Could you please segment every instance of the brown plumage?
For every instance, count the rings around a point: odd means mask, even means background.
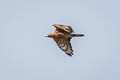
[[[54,39],[54,40],[57,44],[60,49],[64,51],[67,55],[72,56],[73,54],[72,46],[71,45],[70,41],[72,37],[81,37],[85,35],[83,34],[71,34],[74,32],[71,27],[71,26],[64,25],[58,24],[54,24],[51,26],[53,26],[57,29],[52,33],[49,34],[45,37],[49,37]]]

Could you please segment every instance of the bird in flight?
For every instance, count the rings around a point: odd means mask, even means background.
[[[64,25],[58,24],[53,24],[52,27],[53,25],[56,29],[54,32],[47,35],[46,36],[46,37],[53,38],[55,42],[56,42],[59,48],[64,51],[67,55],[72,56],[73,54],[72,46],[71,45],[70,40],[74,37],[81,37],[85,35],[83,34],[73,34],[74,31],[73,30],[71,27],[71,26]]]

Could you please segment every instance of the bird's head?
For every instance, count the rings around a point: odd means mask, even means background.
[[[51,32],[49,35],[48,33],[45,37],[53,38],[54,36]]]

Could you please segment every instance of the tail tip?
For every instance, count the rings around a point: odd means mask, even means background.
[[[86,36],[84,34],[80,34],[80,37]]]

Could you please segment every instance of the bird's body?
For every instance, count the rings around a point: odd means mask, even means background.
[[[72,34],[73,31],[71,27],[69,26],[58,24],[53,24],[53,26],[57,28],[56,29],[53,33],[48,34],[47,37],[53,38],[57,44],[60,49],[64,51],[67,55],[72,56],[73,54],[72,46],[71,45],[70,41],[72,38],[73,37],[80,37],[85,35],[81,34]]]
[[[72,38],[72,35],[67,33],[63,33],[58,31],[55,31],[54,34],[57,38],[66,38],[67,39]]]

